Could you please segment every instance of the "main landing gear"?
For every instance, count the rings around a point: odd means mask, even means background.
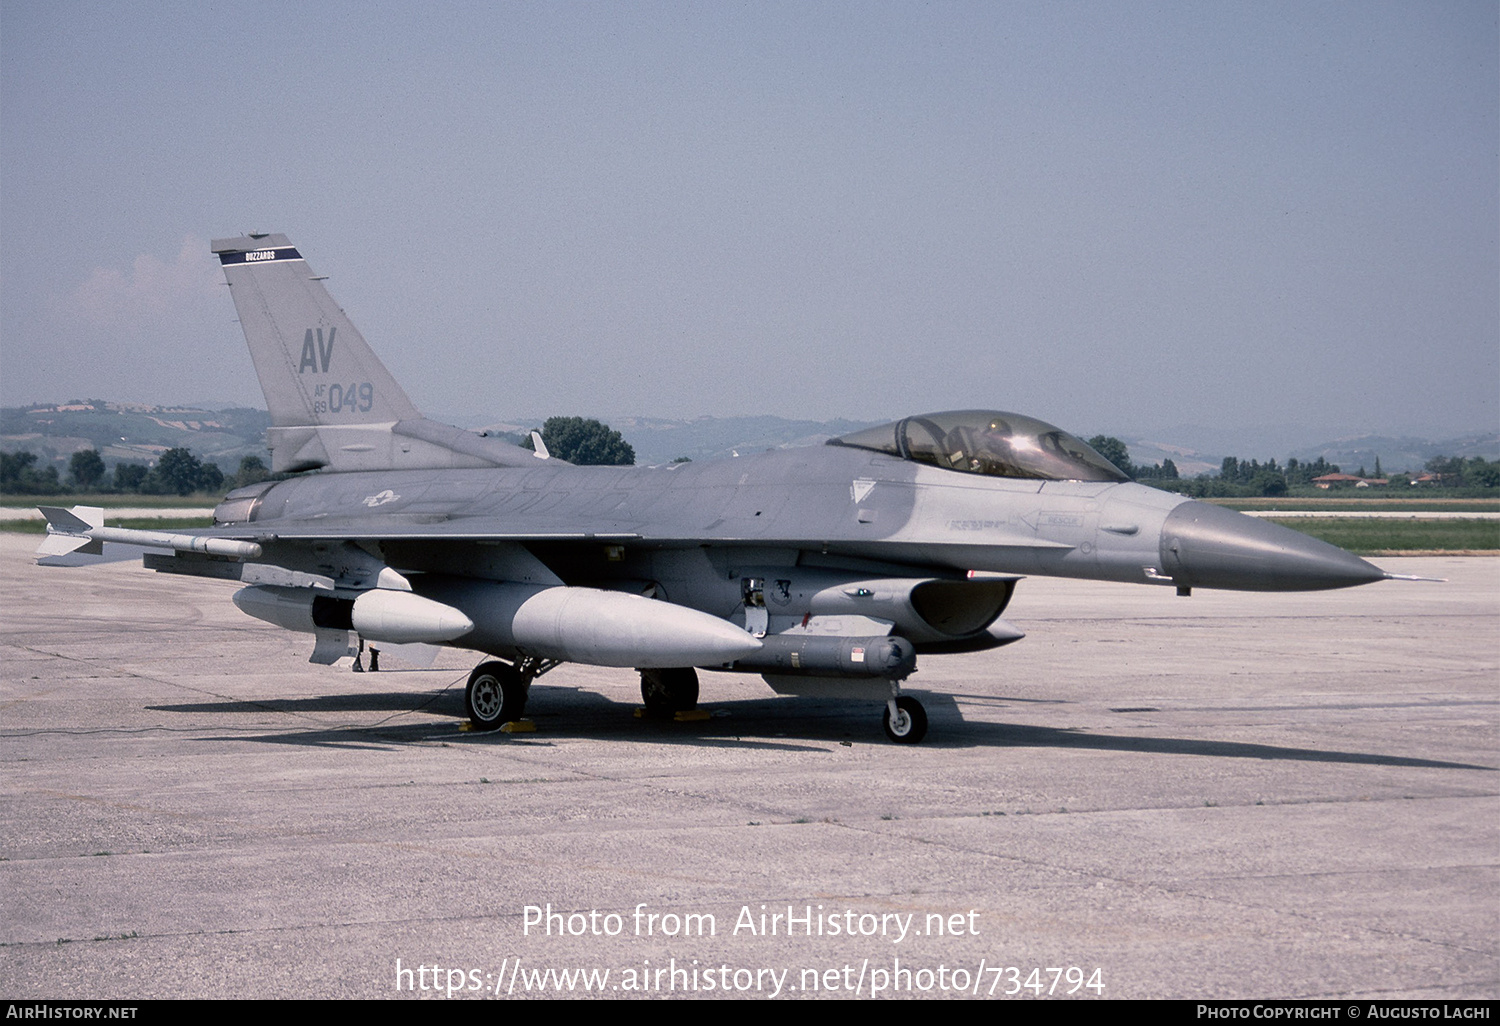
[[[647,716],[671,719],[678,713],[693,710],[697,705],[699,694],[699,683],[695,668],[649,668],[640,670],[641,692]]]
[[[555,661],[527,658],[513,664],[500,660],[486,661],[470,674],[465,697],[466,709],[475,731],[494,731],[523,717],[532,680],[559,664]],[[696,671],[690,668],[649,668],[640,670],[641,692],[646,714],[655,718],[670,719],[696,708],[699,695],[699,683]],[[891,681],[892,695],[884,709],[883,726],[888,739],[898,744],[915,744],[924,739],[928,728],[928,718],[922,705],[916,698],[900,693],[899,682]]]
[[[507,723],[519,721],[523,716],[532,680],[559,664],[555,661],[525,658],[513,664],[498,660],[488,661],[475,668],[468,680],[465,699],[467,712],[474,729],[481,731],[495,731]]]

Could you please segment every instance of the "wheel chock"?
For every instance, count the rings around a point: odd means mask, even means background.
[[[503,724],[499,729],[501,732],[510,734],[519,733],[532,733],[536,732],[536,727],[533,721],[524,719],[516,721],[509,721]]]

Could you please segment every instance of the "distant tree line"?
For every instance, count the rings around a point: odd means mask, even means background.
[[[54,464],[39,468],[34,452],[0,453],[0,493],[16,495],[82,492],[185,496],[196,493],[220,495],[229,490],[267,480],[273,476],[259,456],[244,456],[236,473],[227,477],[215,463],[200,460],[184,447],[165,450],[154,465],[119,462],[111,475],[97,449],[77,451],[70,459],[66,479]],[[1322,457],[1310,462],[1289,458],[1283,467],[1273,458],[1265,462],[1225,457],[1217,474],[1184,479],[1170,458],[1153,465],[1134,465],[1124,442],[1112,436],[1095,435],[1087,443],[1131,479],[1198,498],[1280,496],[1295,488],[1308,488],[1316,478],[1342,471]],[[620,434],[595,419],[550,417],[541,433],[551,455],[577,465],[633,465],[635,452]],[[1438,456],[1424,465],[1433,485],[1445,489],[1500,489],[1500,460]],[[1406,471],[1388,476],[1392,486],[1407,485],[1419,475]],[[1377,456],[1374,477],[1385,477]],[[1364,466],[1353,476],[1367,478]],[[532,449],[529,437],[523,444]]]
[[[62,487],[56,467],[51,465],[40,469],[35,466],[37,457],[33,452],[23,451],[15,453],[0,453],[0,492],[16,494],[41,494],[58,492]]]
[[[1169,457],[1160,464],[1144,465],[1136,465],[1131,462],[1126,444],[1119,439],[1112,436],[1096,435],[1088,440],[1088,445],[1111,462],[1123,473],[1134,480],[1161,481],[1179,481],[1179,473],[1177,467]]]
[[[1438,484],[1445,487],[1471,488],[1475,487],[1488,488],[1500,487],[1500,460],[1487,461],[1480,457],[1465,459],[1461,457],[1435,457],[1427,462],[1425,470],[1439,476]]]
[[[70,459],[67,477],[63,478],[54,464],[38,469],[36,454],[28,451],[0,454],[0,493],[19,494],[113,493],[185,496],[196,493],[222,494],[228,490],[268,479],[271,475],[263,460],[253,455],[242,458],[237,473],[227,477],[215,463],[200,460],[185,448],[172,448],[163,452],[154,465],[123,462],[117,464],[111,476],[98,450],[90,449],[75,452]]]
[[[1194,478],[1181,478],[1171,458],[1156,465],[1136,465],[1131,462],[1126,444],[1113,436],[1096,435],[1087,443],[1133,480],[1179,492],[1196,498],[1274,496],[1286,495],[1291,489],[1312,487],[1315,479],[1328,475],[1341,473],[1341,468],[1320,456],[1312,462],[1289,458],[1283,467],[1273,458],[1263,463],[1255,459],[1224,458],[1217,475],[1204,474]],[[1481,457],[1440,457],[1427,460],[1424,470],[1435,477],[1431,484],[1446,489],[1500,489],[1500,460],[1488,461]],[[1361,478],[1387,478],[1392,486],[1409,486],[1414,479],[1423,475],[1407,471],[1386,475],[1377,456],[1373,475],[1361,466],[1353,476]]]
[[[1273,457],[1263,464],[1255,459],[1245,460],[1231,456],[1224,459],[1217,477],[1198,477],[1187,493],[1199,497],[1228,496],[1272,496],[1285,495],[1293,487],[1310,485],[1315,478],[1340,472],[1339,466],[1328,462],[1322,457],[1310,462],[1289,458],[1285,466],[1280,466]]]

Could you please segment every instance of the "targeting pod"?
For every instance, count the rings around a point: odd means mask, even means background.
[[[916,650],[912,642],[899,636],[847,637],[813,636],[790,633],[763,637],[760,651],[735,661],[731,669],[779,675],[801,675],[898,680],[906,678],[915,668]]]

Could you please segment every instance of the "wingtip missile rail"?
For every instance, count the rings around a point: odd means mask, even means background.
[[[47,537],[37,551],[40,556],[59,556],[72,553],[101,554],[103,542],[108,542],[240,558],[258,558],[262,553],[262,547],[254,542],[217,538],[208,538],[185,534],[107,527],[103,526],[104,510],[100,507],[76,506],[70,510],[42,505],[39,510],[47,520]]]

